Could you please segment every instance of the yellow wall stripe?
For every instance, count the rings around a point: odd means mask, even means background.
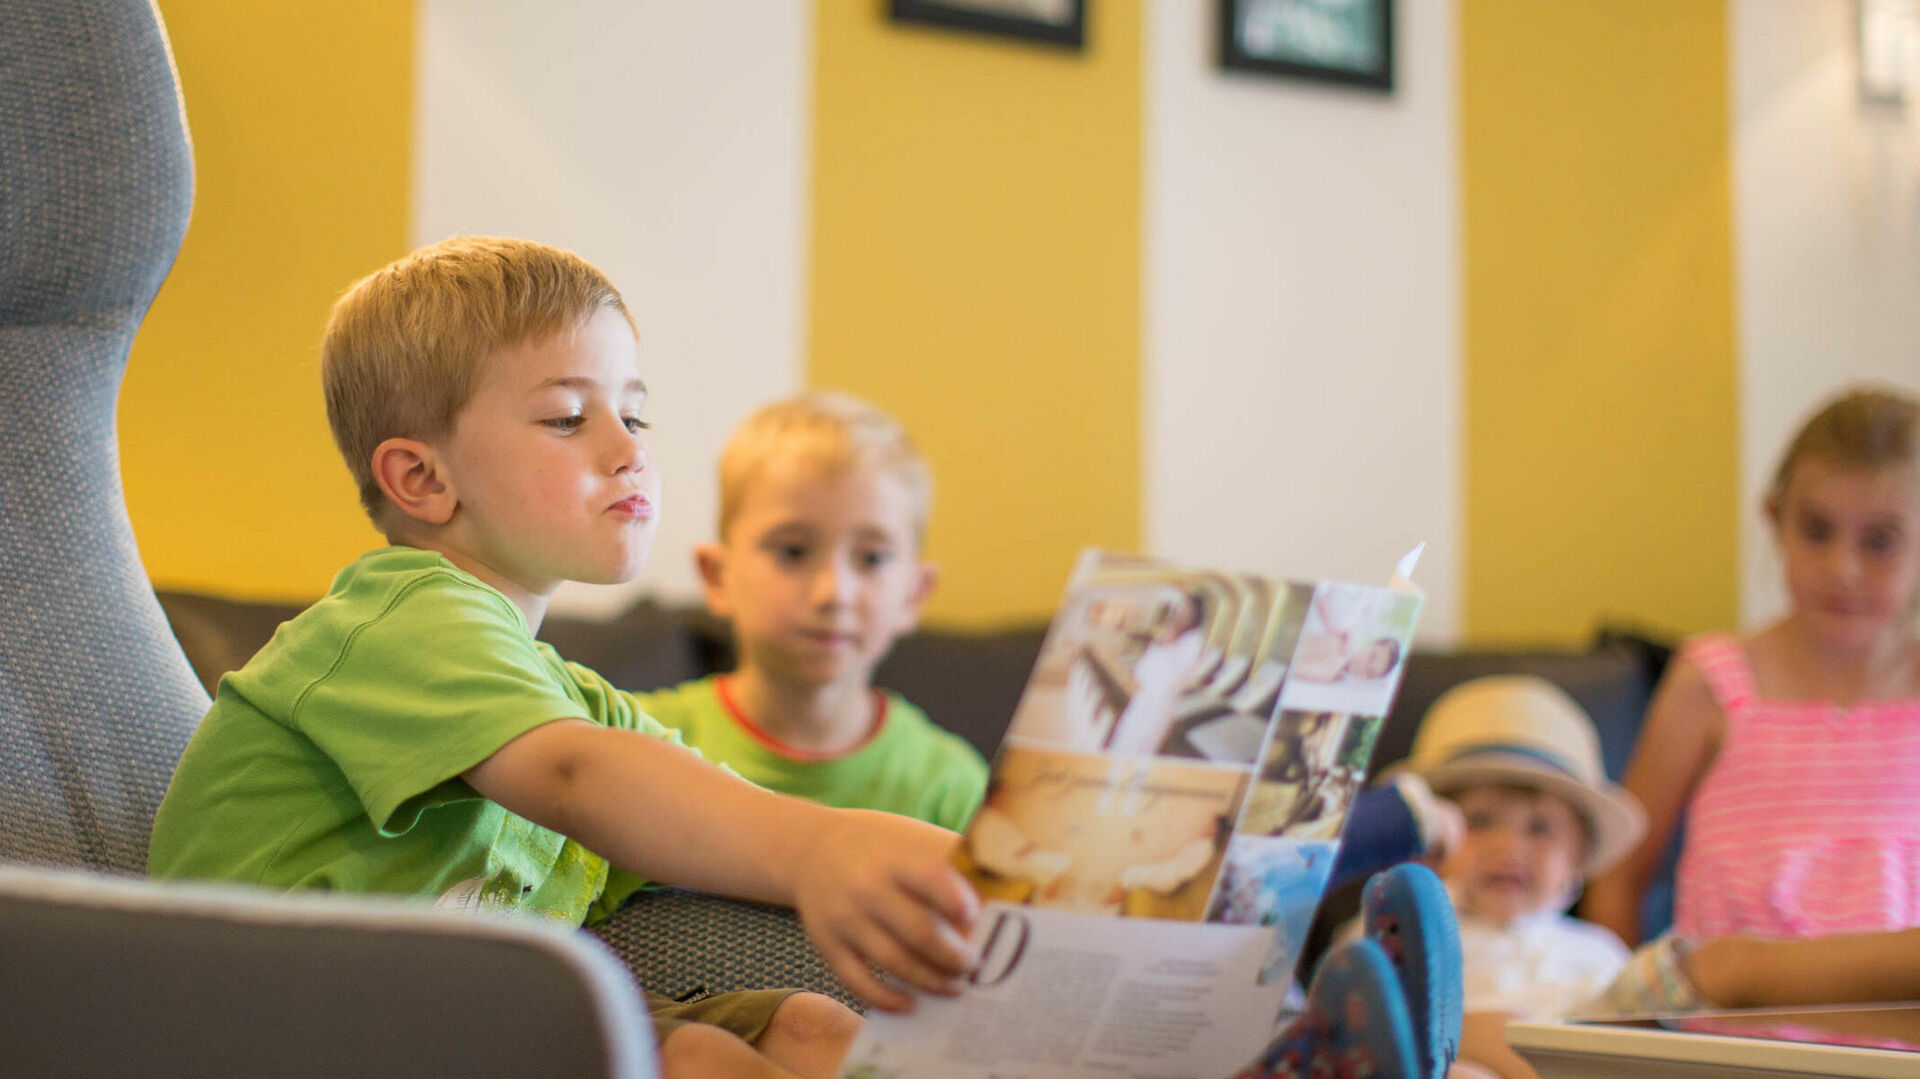
[[[1732,625],[1737,614],[1737,440],[1726,12],[1722,0],[1461,0],[1459,25],[1465,257],[1465,631],[1478,641],[1574,641],[1603,616],[1629,617],[1672,632]]]
[[[865,395],[898,415],[919,440],[934,469],[937,490],[929,552],[946,574],[930,613],[943,621],[975,622],[1048,613],[1057,602],[1076,549],[1087,543],[1134,549],[1140,537],[1140,338],[1141,11],[1135,2],[1093,3],[1087,52],[1072,53],[889,22],[873,0],[820,0],[816,5],[809,381]]]
[[[1726,38],[1723,0],[1460,0],[1459,17],[1465,278],[1465,630],[1476,639],[1573,640],[1605,613],[1681,631],[1733,622],[1736,612],[1737,467]],[[973,623],[1050,611],[1074,551],[1086,541],[1130,549],[1140,543],[1141,8],[1099,2],[1084,55],[889,23],[871,0],[816,0],[808,380],[865,394],[900,414],[925,444],[940,481],[931,552],[948,573],[934,616]],[[267,597],[309,597],[376,536],[363,523],[325,431],[313,359],[327,304],[347,281],[406,249],[413,130],[415,5],[363,0],[298,14],[193,0],[164,0],[196,139],[199,198],[182,256],[138,340],[123,396],[121,440],[128,498],[149,569],[159,584]]]
[[[380,540],[356,509],[352,485],[327,433],[317,371],[317,345],[331,301],[348,282],[406,251],[412,146],[414,4],[353,0],[325,5],[230,4],[213,0],[163,0],[194,141],[197,199],[181,254],[138,337],[121,397],[122,459],[128,504],[148,571],[159,587],[199,588],[247,596],[309,599],[323,591],[337,569]]]

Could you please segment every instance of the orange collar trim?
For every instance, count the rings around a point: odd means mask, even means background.
[[[804,763],[823,763],[844,759],[858,753],[876,740],[884,729],[889,718],[889,700],[879,688],[871,690],[874,707],[874,721],[867,735],[854,745],[841,752],[825,753],[808,750],[786,744],[753,722],[738,705],[730,690],[731,675],[717,677],[714,684],[717,697],[729,716],[747,735],[764,748],[786,759]]]

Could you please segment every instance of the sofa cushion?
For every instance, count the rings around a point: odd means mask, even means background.
[[[636,691],[661,687],[708,673],[707,646],[703,646],[701,615],[686,609],[642,601],[614,619],[605,622],[556,616],[546,619],[538,636],[554,645],[562,657],[589,666],[617,686]],[[176,637],[203,685],[212,694],[221,676],[242,666],[268,641],[279,626],[302,611],[307,604],[244,601],[195,592],[160,591],[156,594]]]
[[[967,739],[986,759],[992,760],[1035,665],[1046,630],[1045,623],[1031,623],[990,631],[923,629],[899,640],[876,672],[875,683],[894,690],[926,712],[938,724]]]
[[[563,658],[587,666],[618,687],[637,692],[665,687],[705,675],[711,669],[703,658],[699,615],[685,608],[643,601],[606,622],[554,616],[545,619],[538,636],[554,646]]]
[[[875,684],[897,691],[941,725],[961,735],[989,759],[994,754],[1036,660],[1046,626],[1037,622],[994,631],[923,629],[900,640],[876,671]],[[565,658],[586,665],[619,687],[639,693],[733,668],[735,656],[728,626],[699,607],[642,601],[607,622],[551,615],[538,633]],[[201,682],[212,694],[221,675],[242,666],[272,635],[279,625],[301,611],[304,605],[243,601],[182,590],[157,593],[169,621]]]
[[[215,691],[219,677],[244,665],[271,637],[278,626],[298,613],[302,607],[274,602],[244,602],[196,592],[161,590],[155,592],[170,626],[195,674],[210,695]]]
[[[1406,757],[1421,719],[1439,696],[1460,682],[1496,674],[1532,674],[1554,682],[1576,700],[1594,721],[1608,775],[1616,779],[1623,773],[1651,694],[1653,672],[1648,671],[1646,647],[1622,636],[1608,634],[1586,651],[1499,650],[1425,651],[1416,649],[1409,657],[1400,690],[1375,747],[1371,775]]]

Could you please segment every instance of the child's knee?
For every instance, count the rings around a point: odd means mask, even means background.
[[[669,1079],[734,1074],[753,1074],[754,1064],[760,1060],[760,1054],[739,1037],[720,1027],[697,1022],[678,1025],[661,1041],[659,1052],[662,1075]]]
[[[771,1042],[829,1048],[837,1047],[843,1050],[850,1045],[861,1024],[861,1018],[849,1008],[833,998],[810,992],[799,992],[789,997],[775,1010],[766,1030],[756,1042],[763,1047]]]

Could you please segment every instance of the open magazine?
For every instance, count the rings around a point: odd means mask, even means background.
[[[1274,581],[1092,551],[1081,558],[994,763],[985,801],[966,833],[957,857],[984,900],[979,965],[959,998],[922,997],[914,1015],[870,1015],[843,1066],[844,1079],[907,1077],[1147,1076],[1217,1079],[1248,1063],[1271,1036],[1377,734],[1397,688],[1421,603],[1415,590],[1336,583]]]

